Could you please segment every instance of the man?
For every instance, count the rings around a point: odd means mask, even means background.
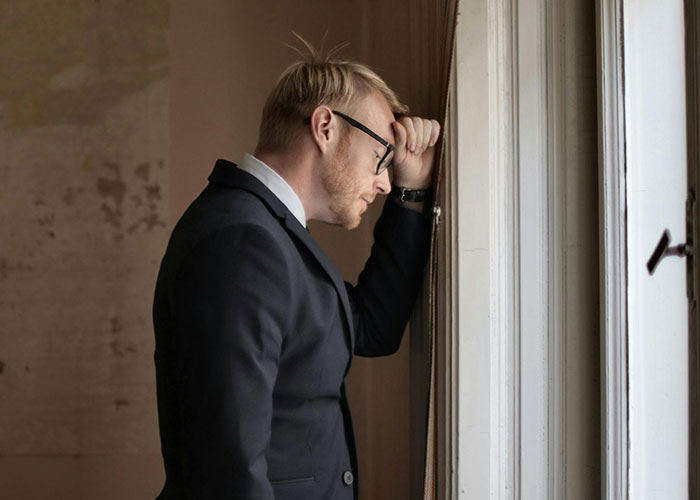
[[[310,61],[294,63],[283,73],[265,105],[256,156],[246,156],[239,166],[218,159],[206,187],[176,225],[160,269],[154,301],[158,409],[166,482],[158,499],[349,500],[358,497],[356,450],[344,382],[353,353],[364,356],[389,355],[397,350],[418,291],[428,250],[430,225],[421,212],[429,189],[439,126],[436,121],[397,116],[407,111],[390,88],[366,66],[350,62],[323,60],[312,54]],[[374,233],[376,243],[355,288],[345,282],[306,229],[307,220],[319,220],[353,229],[375,196],[392,191],[388,172],[393,174],[394,194],[388,197]]]

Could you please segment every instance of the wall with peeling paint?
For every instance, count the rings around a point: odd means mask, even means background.
[[[0,483],[7,498],[46,498],[47,489],[53,498],[129,498],[135,484],[152,495],[160,482],[157,456],[159,449],[155,404],[151,315],[153,284],[170,225],[168,1],[135,2],[124,0],[70,1],[66,2],[9,0],[0,5],[0,299]],[[147,463],[157,473],[114,488],[127,469]]]

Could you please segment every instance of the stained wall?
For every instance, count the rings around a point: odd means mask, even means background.
[[[150,313],[154,278],[170,224],[168,4],[165,0],[138,2],[119,0],[53,2],[9,0],[0,4],[0,339],[0,480],[4,498],[134,498],[153,491],[159,480],[155,457],[159,447],[154,403],[153,348]]]

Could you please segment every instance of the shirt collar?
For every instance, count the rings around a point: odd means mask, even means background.
[[[304,207],[300,199],[291,187],[277,172],[260,160],[250,154],[246,154],[244,158],[237,167],[254,176],[268,188],[287,208],[304,227],[306,227],[306,219]]]

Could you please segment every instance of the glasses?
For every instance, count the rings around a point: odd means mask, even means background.
[[[337,110],[332,110],[333,113],[341,117],[352,126],[362,131],[370,136],[384,146],[386,150],[384,154],[380,159],[376,169],[376,175],[380,175],[382,173],[391,165],[391,161],[393,158],[394,150],[394,146],[364,125],[351,117]],[[310,124],[311,119],[309,117],[304,120],[304,124]]]

